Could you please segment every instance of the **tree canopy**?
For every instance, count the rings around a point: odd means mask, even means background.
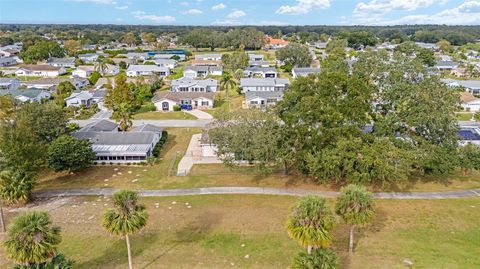
[[[57,42],[53,41],[40,41],[30,46],[20,53],[20,57],[24,60],[25,63],[35,63],[38,61],[46,60],[52,57],[60,57],[58,58],[64,57],[65,53],[63,49]]]
[[[280,49],[276,52],[276,56],[278,60],[282,61],[286,64],[295,67],[309,67],[312,61],[312,57],[309,51],[307,46],[297,43],[291,43],[285,47]]]
[[[91,147],[91,143],[87,140],[80,140],[68,135],[63,135],[56,139],[48,146],[47,157],[47,165],[55,171],[60,171],[64,170],[75,171],[91,166],[96,158],[96,156]]]

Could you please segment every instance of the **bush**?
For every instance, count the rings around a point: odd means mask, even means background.
[[[95,85],[100,78],[101,78],[101,74],[99,72],[95,71],[91,74],[91,75],[89,79],[89,81],[91,85]]]
[[[177,105],[176,104],[173,108],[174,111],[181,111],[181,107]]]
[[[310,255],[305,251],[298,253],[293,262],[292,268],[297,269],[307,269],[311,268],[322,269],[335,269],[340,268],[337,256],[332,250],[328,249],[313,249]]]
[[[155,146],[153,150],[152,149],[152,154],[155,158],[159,158],[158,157],[160,153],[161,149],[165,143],[168,137],[168,133],[167,131],[163,131],[162,134],[162,136],[159,141]]]
[[[156,111],[156,108],[154,104],[152,103],[154,102],[149,102],[144,104],[135,112],[140,113],[142,113],[152,111]]]

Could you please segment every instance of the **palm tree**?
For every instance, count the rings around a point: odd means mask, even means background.
[[[125,236],[128,257],[129,269],[133,268],[129,235],[137,232],[146,226],[148,216],[144,205],[138,204],[138,195],[136,192],[128,190],[121,190],[113,194],[113,200],[115,208],[106,211],[103,217],[103,226],[109,233],[119,235]]]
[[[104,76],[105,72],[108,68],[108,66],[104,58],[99,58],[96,62],[94,68],[94,70],[98,72],[103,76]]]
[[[118,106],[117,110],[113,112],[113,117],[119,119],[119,128],[123,131],[127,131],[132,125],[132,115],[131,110],[129,105],[125,103],[123,103]]]
[[[47,212],[32,211],[31,212],[23,213],[14,218],[8,229],[6,240],[4,243],[5,249],[8,257],[16,261],[17,263],[29,266],[32,265],[39,265],[50,262],[57,254],[57,247],[61,241],[60,228],[52,225],[52,222]]]
[[[349,255],[353,252],[354,230],[355,225],[365,225],[372,220],[374,213],[374,206],[373,195],[367,191],[365,187],[362,187],[351,184],[346,187],[342,188],[340,195],[337,199],[335,212],[350,226]]]
[[[34,184],[34,180],[32,176],[25,172],[21,171],[14,171],[6,170],[1,172],[0,173],[0,197],[6,202],[11,204],[16,203],[22,202],[26,202],[29,200],[31,191],[33,190]]]
[[[3,210],[3,202],[1,198],[0,199],[0,218],[1,232],[4,233],[5,233],[6,229],[5,228],[5,224]]]
[[[309,196],[302,197],[293,208],[287,222],[287,229],[290,237],[299,241],[302,246],[307,248],[308,255],[309,253],[310,255],[313,248],[325,248],[329,246],[332,240],[332,237],[330,233],[333,228],[335,221],[335,216],[327,205],[325,199],[314,195],[307,195]]]
[[[222,76],[222,78],[220,82],[220,86],[226,93],[226,99],[229,109],[229,89],[230,89],[234,88],[237,84],[235,80],[233,79],[231,74],[230,73],[225,71]]]
[[[304,251],[300,252],[294,259],[292,266],[293,269],[306,269],[310,268],[321,269],[339,269],[339,264],[337,256],[333,250],[327,249],[323,249],[314,249],[310,255]]]

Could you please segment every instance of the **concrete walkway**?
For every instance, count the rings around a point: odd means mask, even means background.
[[[222,161],[215,157],[203,157],[203,151],[201,145],[201,138],[202,134],[194,134],[191,139],[186,152],[180,161],[178,165],[177,172],[177,176],[187,176],[194,164],[215,164],[222,163]]]
[[[185,112],[192,115],[196,117],[200,120],[213,120],[213,116],[210,114],[204,111],[196,109],[192,109],[194,110],[185,110]]]
[[[333,198],[337,196],[339,192],[327,191],[322,191],[287,188],[273,188],[251,187],[210,187],[206,188],[177,189],[155,190],[138,190],[140,195],[146,197],[167,197],[180,196],[203,195],[228,194],[245,194],[268,195],[305,196],[303,195],[313,194],[328,198]],[[475,189],[471,190],[452,191],[442,192],[378,192],[374,193],[375,197],[381,199],[425,199],[429,200],[438,199],[452,199],[457,198],[480,197],[480,189]],[[116,189],[98,188],[92,188],[90,189],[77,189],[55,190],[48,190],[35,192],[33,196],[39,198],[47,198],[67,196],[86,196],[111,195]]]

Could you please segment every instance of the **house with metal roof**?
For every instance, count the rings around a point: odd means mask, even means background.
[[[305,77],[311,74],[316,74],[320,73],[321,69],[319,68],[299,68],[297,67],[292,69],[292,74],[293,78],[304,77]]]
[[[214,92],[157,92],[152,101],[158,111],[174,111],[174,107],[177,106],[181,107],[185,106],[189,107],[193,109],[209,109],[213,108],[214,102]]]
[[[100,55],[101,54],[95,53],[87,53],[83,54],[77,55],[79,56],[77,57],[85,63],[95,63],[98,59]]]
[[[90,91],[79,91],[73,92],[70,96],[65,99],[66,105],[68,107],[83,107],[81,106],[88,108],[94,104],[96,104],[99,108],[103,108],[104,101],[104,97],[106,93],[106,89],[96,89],[98,90]]]
[[[439,60],[441,61],[437,61],[434,67],[438,70],[441,71],[447,70],[451,71],[453,69],[458,68],[459,64],[459,63],[452,61],[445,61]]]
[[[254,61],[250,60],[248,63],[249,66],[252,67],[270,67],[270,62],[262,60],[260,61]]]
[[[262,54],[248,53],[249,61],[264,61],[264,55]]]
[[[15,90],[19,88],[20,86],[20,82],[18,79],[14,78],[0,78],[0,90]]]
[[[65,81],[69,82],[78,90],[82,89],[90,85],[88,79],[76,77],[72,77],[74,78],[42,78],[21,82],[22,85],[28,87],[26,88],[31,88],[50,89],[56,87],[61,83]]]
[[[284,91],[290,84],[289,79],[285,78],[241,78],[240,83],[240,87],[244,93],[251,91]]]
[[[467,91],[473,94],[480,94],[480,80],[464,80],[446,79],[442,79],[442,83],[443,81],[447,86],[454,87],[462,87],[466,89],[466,91]]]
[[[275,68],[271,67],[247,67],[244,72],[244,75],[248,77],[252,77],[269,78],[277,78],[278,74]]]
[[[473,144],[479,146],[480,146],[480,129],[477,127],[475,127],[461,126],[458,132],[459,138],[459,145],[463,146],[469,144]]]
[[[217,61],[221,61],[222,57],[222,54],[199,54],[195,55],[195,60],[202,60]]]
[[[223,72],[222,67],[218,66],[189,66],[185,68],[183,75],[188,78],[204,78],[208,76],[209,75],[218,76],[222,76]]]
[[[130,65],[127,70],[126,72],[127,76],[131,77],[144,76],[152,76],[156,75],[161,77],[165,77],[170,75],[170,70],[168,67],[153,65]]]
[[[13,57],[4,57],[0,58],[0,67],[4,67],[16,65],[17,63],[16,59]]]
[[[171,91],[174,92],[216,92],[218,87],[218,81],[214,79],[195,79],[183,77],[179,79],[171,81]]]
[[[7,96],[7,95],[11,96],[16,100],[22,103],[37,102],[41,102],[43,101],[51,98],[51,93],[48,91],[41,89],[35,89],[31,88],[33,89],[15,90],[4,90],[0,91],[0,96]]]
[[[96,155],[96,163],[113,163],[117,164],[136,163],[146,162],[148,157],[151,156],[154,148],[162,136],[162,129],[156,126],[150,125],[146,125],[134,127],[130,132],[119,132],[117,124],[106,120],[102,120],[93,123],[72,134],[76,139],[88,139],[92,144],[92,149]]]
[[[63,67],[57,67],[49,65],[43,64],[39,65],[23,65],[16,70],[15,73],[18,76],[28,76],[49,77],[56,77],[58,76],[66,73],[66,69]]]
[[[151,60],[147,60],[156,64],[154,65],[165,67],[172,69],[176,67],[177,65],[177,61],[173,59],[155,59]]]
[[[283,98],[283,91],[249,91],[245,93],[245,107],[248,108],[265,108],[271,105],[275,104]]]

